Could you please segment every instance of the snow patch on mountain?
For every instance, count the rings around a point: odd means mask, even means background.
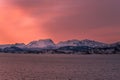
[[[79,41],[81,40],[70,40],[61,42],[56,45],[59,47],[72,46],[82,46],[95,47],[101,47],[106,46],[108,45],[104,43],[91,40],[86,39],[84,40]]]
[[[81,44],[85,46],[92,47],[101,47],[108,46],[108,44],[96,41],[92,40],[84,39],[86,40],[81,40]]]
[[[42,40],[34,41],[33,41],[26,45],[28,46],[25,47],[30,48],[51,48],[55,47],[55,46],[54,42],[50,39],[40,39]]]

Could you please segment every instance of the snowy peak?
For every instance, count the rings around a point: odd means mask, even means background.
[[[33,41],[28,44],[27,43],[27,48],[51,48],[55,47],[55,46],[54,42],[50,39],[40,39],[42,40],[34,41]]]
[[[86,39],[84,40],[79,41],[81,40],[70,40],[58,43],[57,45],[58,47],[71,46],[82,46],[95,47],[100,47],[107,46],[107,44],[95,41]]]

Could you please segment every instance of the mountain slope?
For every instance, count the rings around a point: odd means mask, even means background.
[[[17,43],[10,46],[15,47],[22,48],[26,48],[26,45],[23,43]]]
[[[57,46],[59,47],[72,46],[83,46],[94,47],[98,47],[107,46],[107,44],[95,41],[86,39],[84,40],[79,41],[81,40],[70,40],[58,43]]]
[[[54,48],[55,46],[54,42],[50,39],[40,39],[42,40],[34,41],[33,41],[26,45],[27,48]]]
[[[12,46],[12,44],[2,44],[4,45],[0,45],[0,49],[4,49],[4,48]]]

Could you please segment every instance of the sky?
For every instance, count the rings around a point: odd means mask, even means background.
[[[0,0],[0,44],[19,43],[27,43],[33,40],[45,39],[50,38],[54,40],[57,44],[57,42],[72,39],[80,39],[78,40],[89,39],[109,43],[115,42],[120,40],[120,0]]]

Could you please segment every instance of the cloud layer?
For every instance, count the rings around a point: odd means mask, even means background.
[[[51,38],[57,42],[57,41],[76,38],[77,39],[83,39],[88,38],[102,41],[107,42],[111,42],[120,40],[119,33],[120,35],[120,0],[58,0],[60,1],[52,0],[0,0],[0,11],[3,13],[0,13],[0,17],[4,17],[0,19],[0,30],[2,34],[1,35],[0,39],[1,43],[6,43],[21,42],[25,42],[25,43],[31,40],[45,38]]]

